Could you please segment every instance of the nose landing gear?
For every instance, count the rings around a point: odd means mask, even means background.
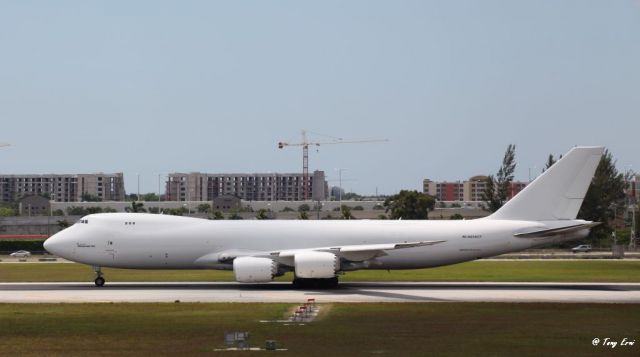
[[[103,274],[101,271],[101,267],[94,266],[94,270],[96,274],[96,278],[94,281],[94,282],[97,287],[100,287],[104,286],[105,282],[105,280],[102,276]]]

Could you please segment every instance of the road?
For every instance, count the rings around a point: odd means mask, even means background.
[[[0,283],[0,303],[75,303],[98,302],[173,302],[177,300],[184,302],[299,303],[315,297],[319,302],[503,302],[603,303],[640,303],[640,283],[454,283],[354,282],[341,283],[339,289],[329,290],[293,290],[290,283],[248,284],[211,282],[207,283],[109,283],[100,289],[89,283]]]

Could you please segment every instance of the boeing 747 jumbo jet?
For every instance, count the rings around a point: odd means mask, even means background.
[[[147,269],[210,269],[233,270],[236,281],[246,283],[264,283],[287,272],[294,272],[294,286],[336,287],[340,273],[363,269],[410,269],[434,267],[458,263],[560,242],[584,238],[597,223],[575,219],[603,152],[603,147],[576,147],[493,214],[481,219],[457,221],[357,220],[338,221],[334,220],[302,221],[280,220],[218,221],[156,214],[120,213],[93,214],[84,217],[75,224],[46,240],[44,246],[48,252],[69,260],[93,266],[96,273],[95,286],[103,286],[105,282],[100,267]]]

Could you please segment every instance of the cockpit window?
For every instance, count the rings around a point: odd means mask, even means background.
[[[82,224],[88,224],[88,219],[82,219],[77,222],[77,223]]]

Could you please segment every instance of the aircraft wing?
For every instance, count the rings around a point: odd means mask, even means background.
[[[350,261],[359,262],[386,255],[386,251],[433,245],[444,242],[446,240],[439,240],[437,241],[428,241],[376,244],[349,245],[328,247],[297,249],[291,249],[279,251],[259,251],[240,249],[235,249],[211,253],[205,255],[196,260],[197,264],[204,266],[220,263],[231,263],[235,258],[251,256],[254,257],[268,257],[286,265],[293,265],[293,260],[296,253],[306,251],[328,252],[332,253],[341,258]]]
[[[519,233],[515,233],[514,236],[520,238],[542,238],[551,237],[563,234],[573,233],[584,229],[588,229],[596,226],[602,223],[599,222],[589,222],[585,223],[557,228],[544,229]]]
[[[386,251],[400,249],[412,248],[415,247],[428,246],[444,242],[446,241],[444,240],[434,241],[407,242],[399,243],[377,244],[348,245],[342,246],[326,247],[306,249],[295,249],[272,252],[270,253],[271,257],[275,256],[283,260],[293,259],[296,253],[303,251],[307,251],[330,252],[343,259],[355,262],[363,261],[386,255]]]

